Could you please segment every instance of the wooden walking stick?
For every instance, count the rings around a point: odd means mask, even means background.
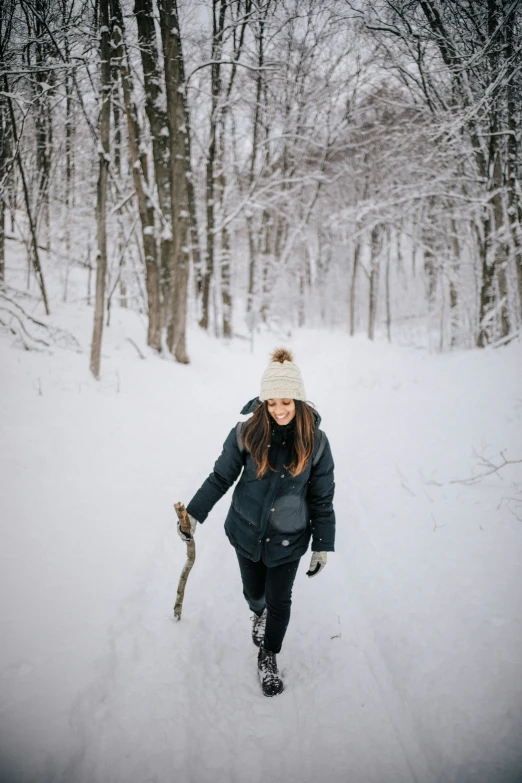
[[[195,561],[196,554],[194,538],[191,536],[187,543],[187,559],[185,563],[179,580],[177,594],[174,609],[174,615],[177,620],[181,620],[182,606],[186,583],[190,572]],[[190,521],[184,505],[178,502],[174,505],[180,524],[181,531],[185,534],[190,536]]]

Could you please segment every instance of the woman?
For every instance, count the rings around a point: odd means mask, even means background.
[[[332,502],[334,493],[334,463],[326,435],[319,428],[320,416],[305,400],[306,396],[301,374],[289,350],[279,349],[272,354],[272,361],[263,374],[260,395],[243,407],[242,414],[253,413],[252,417],[233,428],[227,438],[213,471],[187,506],[193,536],[197,522],[203,523],[214,506],[241,474],[225,523],[225,531],[237,554],[245,598],[253,614],[252,639],[259,648],[258,667],[263,693],[271,697],[282,692],[283,684],[277,668],[276,654],[280,652],[290,617],[292,589],[300,559],[305,553],[312,538],[312,555],[308,576],[315,576],[325,567],[328,553],[334,551],[335,519]],[[178,532],[183,540],[187,539],[178,523]]]

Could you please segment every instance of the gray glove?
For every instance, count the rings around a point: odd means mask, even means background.
[[[312,577],[318,574],[325,566],[327,562],[327,552],[313,552],[312,555],[309,569],[307,572],[307,576]]]
[[[197,524],[197,520],[188,513],[188,517],[190,522],[190,535],[187,535],[181,530],[179,518],[177,524],[177,532],[180,537],[185,543],[192,539],[194,535]]]

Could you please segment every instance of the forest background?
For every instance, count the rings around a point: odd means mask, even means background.
[[[8,783],[142,783],[146,780],[216,783],[235,781],[393,783],[519,783],[522,778],[522,583],[521,137],[522,125],[522,0],[0,0],[0,522],[0,781]],[[244,403],[255,395],[263,367],[277,344],[292,348],[331,444],[336,466],[336,548],[320,578],[309,580],[304,562],[295,583],[292,620],[279,661],[286,688],[280,699],[263,698],[235,554],[222,530],[229,496],[222,499],[196,537],[198,557],[185,598],[182,623],[173,623],[172,606],[187,550],[176,535],[174,501],[187,503],[208,473]]]
[[[70,299],[94,307],[90,370],[99,378],[103,333],[115,306],[139,312],[145,327],[143,345],[188,363],[187,324],[194,323],[220,338],[253,336],[264,328],[334,327],[442,350],[504,344],[519,333],[522,301],[521,157],[522,89],[522,12],[519,0],[450,0],[446,2],[311,0],[4,0],[1,12],[0,65],[0,324],[28,348],[57,339],[48,319],[34,318]]]

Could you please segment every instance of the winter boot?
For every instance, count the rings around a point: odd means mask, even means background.
[[[260,647],[258,657],[258,671],[262,689],[264,695],[270,697],[280,694],[284,688],[283,682],[279,675],[275,654]]]
[[[254,614],[252,620],[252,638],[253,642],[257,647],[261,647],[263,643],[264,639],[266,622],[267,612],[266,607],[260,615]]]

